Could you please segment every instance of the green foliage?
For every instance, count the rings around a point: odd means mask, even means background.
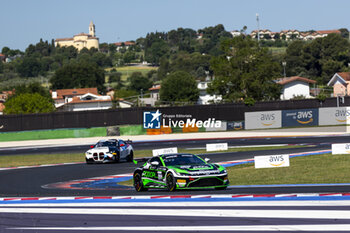
[[[51,100],[52,104],[53,102],[49,90],[40,85],[41,84],[37,82],[33,82],[28,84],[15,86],[13,89],[15,89],[15,93],[9,98],[13,98],[19,95],[25,94],[30,93],[28,94],[32,94],[36,93]]]
[[[179,101],[180,102],[197,102],[199,95],[199,91],[197,87],[197,84],[194,78],[189,73],[182,71],[178,71],[168,75],[166,79],[162,83],[160,91],[160,97],[162,101],[173,102]]]
[[[254,105],[256,101],[252,98],[250,97],[248,97],[244,99],[244,104],[248,105],[249,106],[253,106]]]
[[[110,83],[115,82],[121,82],[121,78],[122,74],[121,72],[114,72],[110,74],[109,73],[109,78],[108,82]]]
[[[128,87],[129,90],[133,90],[139,92],[141,91],[141,88],[144,92],[147,91],[152,86],[152,82],[146,77],[143,76],[141,72],[133,72],[130,77],[129,79],[130,83]]]
[[[130,63],[134,60],[135,60],[136,57],[135,52],[131,51],[126,51],[123,56],[124,63]]]
[[[279,72],[280,68],[278,64],[272,60],[272,56],[269,54],[267,49],[259,47],[257,43],[248,37],[239,36],[229,40],[224,41],[222,44],[222,50],[225,55],[214,57],[211,62],[211,69],[214,71],[215,79],[208,87],[208,92],[212,94],[222,95],[224,101],[240,101],[243,99],[251,98],[257,101],[278,99],[280,95],[280,86],[273,81],[279,77]]]
[[[315,97],[321,102],[324,102],[326,100],[327,96],[325,93],[321,92],[320,94]]]
[[[17,67],[17,69],[20,75],[24,77],[37,77],[41,70],[41,66],[40,62],[37,58],[29,56],[25,56],[20,62]]]
[[[114,97],[114,99],[121,98],[123,98],[135,96],[139,95],[139,92],[135,91],[136,90],[132,90],[118,89],[120,90],[115,90]]]
[[[307,98],[303,95],[293,95],[293,98],[290,99],[294,100],[301,100]]]
[[[288,46],[285,59],[287,63],[286,72],[287,70],[287,76],[301,75],[318,80],[319,84],[326,84],[334,73],[341,71],[346,69],[350,60],[350,44],[348,40],[337,34],[330,34],[326,37],[316,39],[308,43],[307,42],[297,41],[293,42]]]
[[[26,93],[22,94],[19,94],[5,102],[5,105],[4,114],[20,114],[41,113],[47,113],[52,112],[56,109],[55,108],[52,102],[51,98],[45,97],[41,95],[38,93]]]
[[[105,81],[104,70],[102,69],[95,63],[83,61],[84,62],[77,62],[75,61],[65,65],[57,70],[55,74],[51,80],[53,90],[54,89],[80,88],[97,87],[99,91],[104,91],[104,87],[103,85]]]

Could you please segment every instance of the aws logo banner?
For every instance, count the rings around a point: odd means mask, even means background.
[[[281,154],[283,155],[279,155],[261,156],[255,156],[254,158],[255,168],[269,168],[284,167],[288,167],[290,164],[289,159],[289,155],[285,154]]]
[[[282,126],[281,111],[265,111],[261,112],[246,112],[245,115],[245,128],[248,129],[254,129],[275,128],[281,128]]]
[[[318,125],[318,109],[298,109],[296,110],[283,110],[282,113],[282,125],[283,127],[304,126],[309,126]]]
[[[350,154],[350,143],[338,143],[336,144],[332,144],[332,154]]]
[[[350,124],[350,107],[332,107],[328,108],[319,108],[319,125],[343,125]]]

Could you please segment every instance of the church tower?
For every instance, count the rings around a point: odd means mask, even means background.
[[[91,20],[89,27],[89,34],[93,37],[95,37],[95,26]]]

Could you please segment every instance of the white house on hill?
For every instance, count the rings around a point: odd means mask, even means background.
[[[297,96],[303,96],[306,98],[310,98],[310,84],[315,84],[316,82],[317,81],[306,78],[297,76],[292,76],[294,77],[289,77],[278,79],[277,82],[278,84],[282,85],[281,101],[282,100],[288,100],[293,98]]]

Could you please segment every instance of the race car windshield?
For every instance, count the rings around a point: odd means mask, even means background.
[[[201,159],[198,157],[194,155],[172,155],[170,156],[163,157],[164,162],[166,166],[187,165],[202,165],[206,163]]]
[[[97,146],[100,147],[116,147],[116,142],[110,141],[105,141],[103,142],[99,142]]]

